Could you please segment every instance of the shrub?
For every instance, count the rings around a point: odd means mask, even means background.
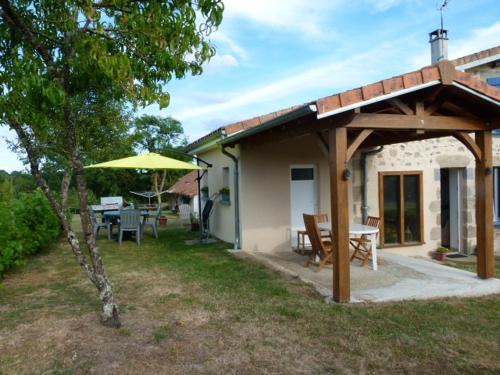
[[[30,193],[26,193],[20,194],[18,198],[0,201],[0,275],[10,268],[24,264],[28,256],[33,254],[49,245],[60,236],[60,225],[47,200],[40,190]]]

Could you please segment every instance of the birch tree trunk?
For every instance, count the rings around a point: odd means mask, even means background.
[[[31,172],[40,188],[42,189],[59,221],[68,242],[74,255],[88,278],[97,288],[102,304],[100,319],[102,324],[109,327],[119,328],[121,324],[119,317],[119,310],[115,301],[111,284],[104,270],[98,249],[95,245],[89,211],[87,205],[81,207],[81,219],[85,238],[91,257],[89,261],[82,248],[77,235],[72,229],[68,218],[67,201],[71,171],[66,171],[62,184],[62,197],[61,202],[58,201],[41,172],[39,166],[39,158],[30,136],[26,129],[14,119],[10,118],[9,124],[16,132],[22,146],[28,157]],[[72,159],[72,165],[77,167],[76,176],[80,199],[80,204],[88,201],[82,164],[77,154]]]

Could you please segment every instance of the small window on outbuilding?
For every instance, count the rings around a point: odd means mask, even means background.
[[[229,187],[229,167],[223,167],[222,170],[222,187]]]

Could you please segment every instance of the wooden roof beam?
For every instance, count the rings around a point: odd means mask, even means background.
[[[451,131],[481,131],[490,129],[483,121],[463,117],[445,116],[407,115],[385,114],[363,114],[354,115],[353,120],[345,126],[349,128],[366,129],[382,129],[405,130],[428,130]]]

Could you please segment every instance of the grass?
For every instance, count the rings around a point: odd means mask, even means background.
[[[456,260],[448,258],[442,263],[445,265],[456,268],[464,270],[475,273],[477,272],[477,266],[476,261],[472,261]],[[500,278],[500,256],[496,256],[495,261],[496,259],[495,266],[495,274],[496,278]]]
[[[196,373],[295,374],[314,373],[489,374],[499,373],[500,337],[500,296],[378,304],[328,305],[308,286],[258,265],[234,257],[225,251],[228,246],[223,243],[187,246],[183,242],[195,235],[178,227],[161,231],[159,241],[148,234],[140,247],[130,240],[120,246],[102,236],[99,240],[107,271],[114,285],[124,326],[117,330],[102,328],[97,319],[99,302],[94,288],[86,279],[66,245],[62,243],[34,258],[25,266],[7,274],[0,287],[0,374],[67,374],[94,373],[103,374],[168,373],[173,374]]]

